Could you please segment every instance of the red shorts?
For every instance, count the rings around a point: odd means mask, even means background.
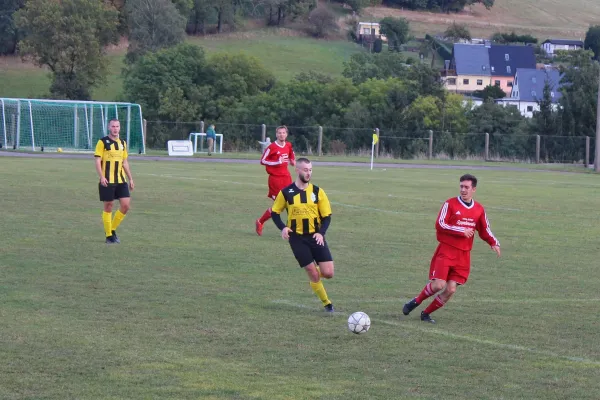
[[[280,191],[284,188],[292,183],[292,177],[288,174],[287,176],[283,175],[269,175],[268,181],[268,185],[269,189],[267,197],[268,197],[274,200]]]
[[[455,248],[446,244],[440,243],[435,252],[431,261],[430,268],[429,279],[440,279],[446,281],[452,280],[462,285],[467,282],[470,272],[470,251],[466,251]]]

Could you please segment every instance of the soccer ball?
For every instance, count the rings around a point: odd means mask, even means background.
[[[58,147],[60,148],[57,148],[57,152],[61,153],[62,152],[63,152],[62,148]]]
[[[361,334],[365,333],[369,330],[371,323],[369,316],[365,313],[360,311],[359,312],[355,312],[349,316],[348,321],[348,329],[352,332],[356,334]]]

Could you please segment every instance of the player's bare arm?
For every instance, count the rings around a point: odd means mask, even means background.
[[[95,162],[96,170],[100,180],[100,184],[105,187],[109,186],[108,185],[108,181],[104,176],[102,169],[101,157],[95,157]]]
[[[134,182],[131,172],[129,164],[127,159],[126,158],[123,162],[123,168],[128,178],[128,181],[130,189],[133,190],[135,185]]]

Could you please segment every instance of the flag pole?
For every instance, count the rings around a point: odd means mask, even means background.
[[[375,143],[373,140],[372,145],[371,160],[371,164],[370,168],[371,170],[373,169],[373,165],[374,151]]]
[[[373,169],[373,165],[374,153],[375,146],[379,139],[378,134],[378,129],[375,129],[372,138],[372,143],[371,162],[371,170]]]

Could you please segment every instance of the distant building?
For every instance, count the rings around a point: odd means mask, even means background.
[[[531,69],[521,68],[517,70],[513,87],[510,96],[506,98],[496,100],[497,103],[505,105],[515,105],[524,117],[531,118],[535,112],[540,110],[538,102],[543,99],[543,90],[547,81],[551,90],[550,94],[554,109],[558,106],[559,101],[562,96],[560,89],[562,76],[558,70],[551,69],[547,70]]]
[[[536,61],[533,48],[529,46],[493,45],[487,40],[483,45],[454,43],[452,59],[442,74],[446,89],[457,93],[470,94],[491,85],[498,85],[508,96],[511,92],[515,74],[518,68],[536,68]]]
[[[550,56],[554,56],[557,50],[570,51],[576,50],[583,49],[584,45],[584,42],[580,40],[556,39],[548,39],[542,43],[541,48]]]
[[[375,22],[359,22],[357,26],[357,30],[356,35],[359,40],[361,40],[364,38],[380,38],[384,41],[388,41],[385,35],[381,35],[380,30],[380,24]]]

